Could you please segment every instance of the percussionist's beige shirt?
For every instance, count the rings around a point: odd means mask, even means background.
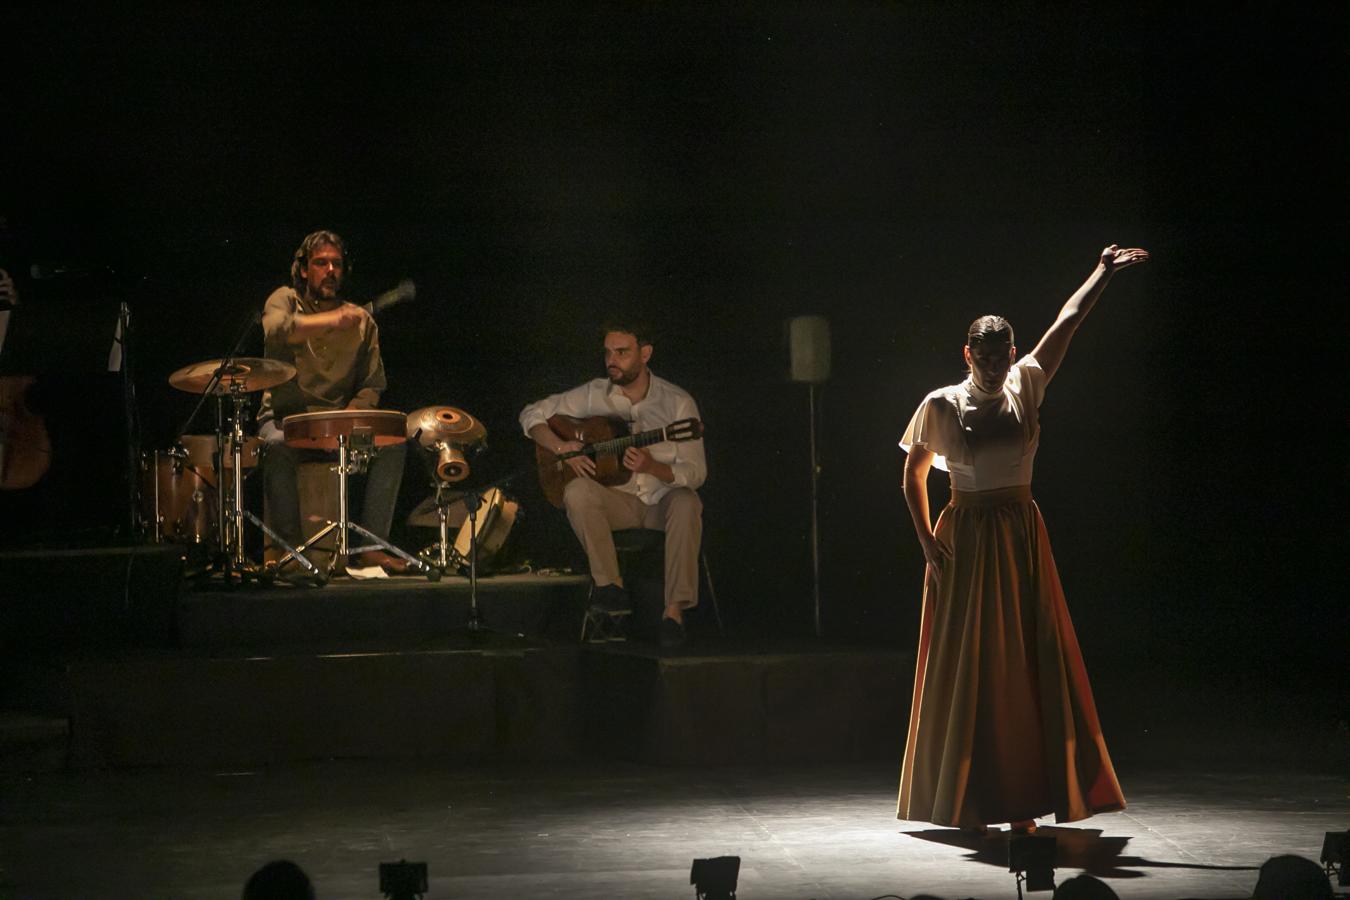
[[[263,314],[264,357],[292,364],[298,370],[295,378],[264,393],[258,416],[259,424],[274,420],[279,427],[286,416],[300,413],[351,408],[364,409],[377,407],[387,383],[379,347],[377,324],[367,311],[358,327],[344,330],[332,330],[298,344],[288,344],[287,339],[293,328],[296,314],[313,314],[321,311],[290,287],[280,287],[267,298]]]

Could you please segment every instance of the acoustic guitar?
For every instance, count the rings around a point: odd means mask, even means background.
[[[675,421],[664,427],[630,434],[626,423],[620,419],[598,416],[581,419],[563,415],[556,415],[548,419],[548,426],[566,441],[577,441],[585,445],[581,450],[557,455],[536,444],[536,460],[541,488],[546,498],[556,507],[563,507],[563,493],[567,483],[577,476],[565,460],[573,456],[584,455],[591,457],[596,463],[595,481],[607,486],[625,485],[634,474],[622,464],[623,453],[630,447],[643,447],[667,441],[679,442],[698,439],[704,435],[704,426],[698,419],[690,418]]]

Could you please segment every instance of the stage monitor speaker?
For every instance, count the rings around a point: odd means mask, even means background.
[[[790,376],[792,381],[806,383],[822,383],[830,377],[831,355],[829,321],[823,316],[799,316],[788,321],[788,337],[790,360]]]

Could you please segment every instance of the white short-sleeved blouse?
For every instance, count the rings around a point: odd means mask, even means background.
[[[979,491],[1030,484],[1040,434],[1038,414],[1048,377],[1033,356],[1027,355],[1013,365],[1000,391],[991,394],[981,389],[969,378],[957,385],[940,388],[927,395],[911,419],[899,444],[907,452],[916,445],[935,453],[934,465],[950,474],[952,488],[961,491]]]

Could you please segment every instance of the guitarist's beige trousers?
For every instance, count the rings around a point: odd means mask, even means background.
[[[621,529],[644,528],[665,531],[664,572],[664,595],[666,607],[691,608],[698,604],[698,560],[702,529],[702,504],[697,492],[685,487],[673,488],[650,507],[634,494],[601,485],[590,478],[578,477],[567,483],[564,492],[564,504],[570,524],[586,552],[592,577],[597,587],[613,584],[623,586],[612,533]]]

